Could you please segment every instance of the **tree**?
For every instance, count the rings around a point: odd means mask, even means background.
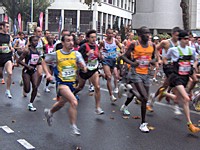
[[[182,7],[182,12],[183,26],[185,30],[189,30],[189,0],[181,0],[180,5],[181,9]]]
[[[87,4],[89,8],[90,10],[93,4],[94,5],[93,3],[92,5],[92,0],[85,0],[84,4]],[[96,1],[99,5],[100,7],[101,5],[101,0],[94,0],[95,3]],[[80,0],[80,2],[81,2],[81,1]]]
[[[31,0],[1,0],[2,2],[1,1],[4,10],[6,14],[10,17],[13,22],[15,18],[17,18],[18,13],[21,13],[22,19],[25,23],[26,22],[30,21],[31,16],[30,12],[31,8]],[[35,23],[36,22],[38,22],[40,12],[44,12],[47,8],[48,7],[51,5],[50,1],[46,0],[33,0],[33,10],[34,14],[33,14]]]

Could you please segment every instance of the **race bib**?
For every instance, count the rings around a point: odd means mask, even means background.
[[[94,70],[98,68],[98,64],[99,64],[97,59],[93,59],[95,60],[88,60],[87,67],[89,70]]]
[[[142,68],[148,68],[149,66],[150,61],[149,56],[142,56],[137,59],[137,60],[139,64],[139,66],[137,67]]]
[[[72,80],[70,79],[75,78],[76,73],[74,67],[70,66],[66,66],[62,68],[62,78],[65,80]]]
[[[188,75],[189,74],[191,69],[191,66],[190,62],[179,62],[179,69],[178,73],[181,75]]]
[[[31,54],[31,58],[30,63],[32,65],[37,65],[39,61],[39,55],[37,54]]]
[[[10,51],[9,45],[7,44],[2,44],[2,49],[1,47],[0,53],[9,53]]]
[[[48,54],[52,53],[54,49],[51,47],[52,48],[48,48]]]

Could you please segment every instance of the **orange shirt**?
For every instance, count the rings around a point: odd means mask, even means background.
[[[134,59],[140,64],[135,68],[135,69],[137,73],[142,74],[148,74],[148,69],[150,61],[151,61],[152,55],[154,51],[153,45],[151,44],[149,44],[147,48],[143,48],[140,44],[138,45],[136,45],[132,54]]]

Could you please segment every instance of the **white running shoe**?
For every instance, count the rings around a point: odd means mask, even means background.
[[[50,109],[44,109],[44,113],[47,120],[48,125],[51,126],[52,126],[52,119],[53,115],[50,111]]]
[[[74,135],[80,136],[80,129],[77,129],[79,128],[75,125],[71,125],[71,129],[73,130],[70,132]]]
[[[123,104],[120,109],[121,112],[122,110],[123,114],[124,115],[130,115],[130,112],[128,111],[128,107]]]
[[[41,95],[38,91],[37,93],[37,97],[40,97]]]
[[[118,97],[121,98],[124,93],[126,89],[126,88],[124,84],[120,84],[119,87],[118,93]]]
[[[104,112],[100,107],[98,107],[95,112],[96,112],[97,115],[101,115],[105,113]]]
[[[157,82],[159,81],[155,78],[153,78],[152,80],[153,82]]]
[[[50,90],[47,85],[44,89],[45,92],[49,93],[50,91]]]
[[[6,90],[6,92],[5,93],[8,98],[12,99],[12,96],[10,90]]]
[[[116,87],[113,92],[116,94],[119,92],[119,89]]]
[[[139,128],[141,132],[148,133],[149,131],[148,127],[147,126],[148,123],[142,123]]]
[[[89,87],[89,92],[94,92],[94,86],[91,84]]]
[[[28,110],[31,111],[36,111],[36,109],[31,102],[30,104],[29,102],[28,106]]]
[[[182,113],[180,110],[179,106],[178,105],[174,105],[174,114],[177,115],[181,115]]]
[[[110,97],[111,102],[114,102],[118,99],[113,95],[111,96]]]

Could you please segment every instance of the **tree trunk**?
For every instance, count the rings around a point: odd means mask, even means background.
[[[182,9],[182,14],[183,24],[184,30],[189,30],[189,0],[181,0],[180,6]]]

